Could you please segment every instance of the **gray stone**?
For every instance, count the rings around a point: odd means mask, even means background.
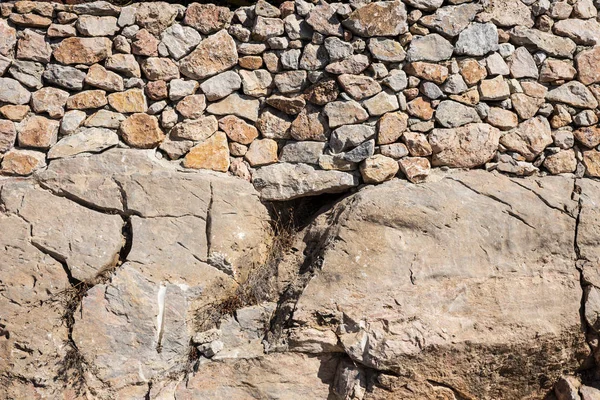
[[[324,109],[324,113],[328,118],[329,127],[334,128],[343,125],[358,123],[362,122],[368,119],[368,113],[360,104],[354,101],[334,101],[325,105]]]
[[[515,44],[523,46],[531,46],[544,52],[551,56],[565,58],[572,58],[575,51],[576,45],[571,39],[565,38],[535,29],[529,29],[521,26],[517,26],[509,31],[511,40]]]
[[[358,74],[365,70],[370,64],[368,57],[364,55],[360,54],[355,54],[343,60],[331,63],[326,66],[325,70],[330,73],[335,74]]]
[[[486,58],[486,67],[489,75],[493,76],[496,75],[507,75],[510,73],[510,69],[502,57],[499,53],[493,53]]]
[[[166,47],[170,55],[176,60],[178,60],[192,52],[190,51],[199,44],[201,40],[201,36],[195,29],[177,24],[173,24],[161,34],[162,42]]]
[[[298,92],[302,90],[306,84],[307,80],[307,71],[289,71],[283,73],[277,74],[274,79],[275,84],[278,90],[283,94],[289,94]]]
[[[405,72],[399,69],[391,70],[387,77],[382,80],[382,83],[392,89],[393,91],[398,92],[406,88],[408,84],[408,81]]]
[[[191,80],[175,79],[170,81],[169,86],[169,99],[173,101],[179,100],[189,95],[193,95],[196,91],[199,85],[197,81]],[[240,87],[241,85],[241,79],[240,81]],[[210,80],[206,80],[206,82]]]
[[[436,10],[434,14],[424,16],[418,21],[423,25],[447,37],[454,37],[464,30],[475,17],[478,12],[482,10],[481,4],[469,3],[442,7]]]
[[[304,48],[299,64],[299,68],[310,71],[320,70],[324,68],[329,62],[327,50],[326,50],[325,46],[311,44],[307,44]]]
[[[217,115],[226,115],[231,114],[254,122],[258,119],[259,105],[259,101],[250,97],[238,94],[239,93],[232,93],[232,94],[218,102],[210,104],[206,110],[209,113]]]
[[[316,31],[327,36],[337,36],[341,37],[343,34],[343,30],[339,21],[339,20],[335,14],[335,8],[324,2],[313,8],[309,13],[306,19],[306,23],[312,27]]]
[[[583,45],[592,46],[600,43],[600,23],[594,19],[583,20],[575,19],[566,19],[557,22],[554,24],[553,29],[554,33],[561,36],[565,36],[573,40],[575,43]]]
[[[369,115],[374,116],[379,116],[389,112],[397,110],[399,107],[398,97],[394,94],[386,91],[383,91],[378,94],[368,99],[363,101],[362,104],[368,111]]]
[[[255,171],[252,178],[252,182],[260,194],[262,199],[268,201],[276,201],[289,200],[301,197],[309,196],[313,196],[325,193],[337,193],[342,192],[359,185],[359,177],[353,173],[331,170],[319,170],[305,164],[278,163],[263,167]]]
[[[291,14],[284,19],[284,28],[287,35],[291,40],[307,39],[311,39],[313,31],[312,27],[303,19],[294,14]]]
[[[302,53],[300,49],[292,49],[281,52],[280,61],[283,68],[287,70],[296,70],[299,68],[299,64],[301,53]]]
[[[344,125],[334,130],[331,134],[329,145],[331,149],[334,153],[340,153],[353,148],[361,144],[366,141],[373,139],[375,136],[375,128],[369,125],[361,124],[354,125]]]
[[[254,26],[252,30],[252,36],[254,40],[261,41],[265,41],[270,38],[276,37],[284,34],[285,30],[283,20],[276,18],[267,18],[259,16],[256,19]]]
[[[99,110],[87,118],[84,123],[84,126],[89,127],[93,127],[114,129],[118,129],[122,123],[126,118],[123,114],[106,110]]]
[[[471,123],[477,123],[481,122],[477,111],[473,108],[451,100],[445,100],[440,103],[436,109],[435,116],[437,122],[441,125],[448,128],[456,128]]]
[[[314,164],[318,164],[320,155],[322,155],[325,149],[326,143],[323,142],[300,141],[302,142],[289,142],[282,147],[279,162]]]
[[[242,83],[240,76],[235,72],[231,71],[227,71],[206,80],[199,87],[206,96],[207,100],[214,101],[221,99],[227,96],[240,88]]]
[[[350,14],[347,19],[343,21],[343,25],[353,33],[359,36],[365,37],[384,36],[396,36],[407,32],[407,14],[405,4],[399,1],[380,1],[365,5],[357,9]]]
[[[407,61],[411,62],[418,61],[429,61],[436,62],[450,59],[454,51],[454,48],[450,42],[438,34],[431,34],[424,36],[418,36],[413,39],[406,54]]]
[[[24,85],[30,88],[37,89],[43,88],[42,75],[44,72],[44,68],[43,64],[31,61],[14,60],[8,71],[11,76]]]
[[[490,52],[498,50],[498,34],[496,26],[491,23],[479,24],[481,23],[471,23],[466,29],[461,32],[455,45],[455,53],[459,55],[476,56],[483,56]]]
[[[372,156],[373,156],[375,147],[375,140],[371,139],[359,145],[353,149],[343,154],[342,158],[346,161],[354,163],[358,163]]]
[[[48,159],[54,159],[67,157],[86,152],[100,152],[110,147],[115,146],[119,143],[118,135],[112,130],[100,128],[89,128],[81,130],[77,133],[65,137],[52,146],[48,153]]]
[[[326,49],[330,60],[333,62],[345,59],[346,58],[353,54],[353,47],[351,43],[342,40],[336,37],[329,37],[324,40],[324,45]]]
[[[440,8],[443,3],[443,0],[408,0],[405,2],[411,6],[418,9],[425,11],[433,11],[439,8]]]
[[[13,79],[9,78],[4,78],[0,77],[0,102],[3,102],[11,104],[19,105],[28,103],[31,97],[31,93],[25,88],[17,81]]]
[[[584,85],[577,81],[571,81],[549,91],[546,95],[546,99],[547,101],[563,103],[580,108],[589,108],[593,109],[598,106],[598,102],[589,89]]]
[[[533,78],[537,79],[539,75],[537,66],[533,58],[529,52],[525,47],[518,47],[515,51],[510,57],[509,63],[511,75],[514,78]]]
[[[119,31],[119,27],[117,25],[117,18],[110,16],[101,17],[88,15],[81,15],[77,21],[76,26],[79,33],[84,36],[112,36]]]
[[[362,75],[341,74],[338,78],[341,87],[355,100],[361,100],[372,96],[378,93],[382,90],[378,82],[372,78]]]
[[[406,53],[403,48],[401,44],[397,41],[389,39],[381,38],[372,38],[369,40],[368,47],[369,51],[374,58],[381,61],[386,62],[399,62],[403,61],[406,57]]]

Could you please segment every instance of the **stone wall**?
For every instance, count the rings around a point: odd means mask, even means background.
[[[281,200],[318,193],[342,191],[362,183],[379,183],[398,175],[416,183],[425,179],[431,167],[484,168],[517,175],[572,173],[600,177],[600,130],[597,126],[600,91],[600,26],[593,0],[547,1],[493,0],[486,4],[459,0],[419,0],[317,4],[299,0],[285,2],[278,8],[263,1],[234,10],[209,4],[184,6],[156,2],[135,4],[121,8],[102,2],[74,5],[22,1],[0,4],[0,147],[3,174],[27,175],[55,160],[86,152],[100,152],[111,147],[150,148],[183,167],[228,172],[253,182],[267,200]]]

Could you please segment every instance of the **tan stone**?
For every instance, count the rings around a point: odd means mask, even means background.
[[[594,150],[588,150],[583,152],[583,163],[586,168],[585,176],[600,178],[600,151]]]
[[[278,156],[277,154],[278,150],[277,141],[270,139],[260,139],[252,142],[248,150],[245,155],[245,159],[253,167],[271,164],[278,161]]]
[[[91,65],[99,62],[111,55],[112,42],[107,38],[102,37],[98,38],[79,38],[73,37],[62,40],[55,49],[53,53],[54,58],[59,62],[63,64],[80,64]]]
[[[167,83],[161,80],[157,81],[148,82],[146,86],[145,91],[148,97],[152,100],[162,100],[168,98],[168,90]]]
[[[187,8],[183,22],[185,24],[193,27],[205,35],[216,32],[227,27],[233,16],[233,14],[227,7],[217,6],[213,4],[205,4],[193,3]]]
[[[17,44],[17,57],[18,59],[35,61],[45,63],[50,62],[52,51],[50,44],[45,41],[44,35],[39,34],[28,29],[21,33],[21,34]]]
[[[45,154],[37,151],[13,149],[7,152],[2,159],[2,172],[9,174],[20,175],[24,176],[29,175],[35,171],[46,166]]]
[[[192,79],[204,79],[224,71],[236,65],[238,61],[238,55],[236,46],[232,37],[224,30],[210,36],[202,41],[191,54],[187,56],[180,61],[180,70],[183,75]]]
[[[416,132],[407,131],[402,135],[402,140],[405,144],[411,156],[428,156],[432,154],[432,148],[428,140],[426,135]]]
[[[31,13],[23,14],[16,14],[12,13],[9,18],[9,21],[16,25],[24,27],[41,28],[46,28],[51,25],[52,19]]]
[[[222,132],[217,132],[206,140],[192,148],[183,161],[183,166],[187,168],[202,169],[207,169],[224,172],[228,170],[230,164],[228,144],[227,143],[227,136]]]
[[[206,107],[206,100],[205,95],[201,94],[191,95],[185,97],[177,103],[176,110],[185,118],[193,119],[198,118],[202,115]]]
[[[119,130],[125,142],[133,147],[146,149],[155,147],[161,143],[164,140],[165,136],[159,126],[158,120],[156,117],[141,113],[137,113],[130,116],[124,121],[121,124]]]
[[[365,183],[372,183],[370,184],[381,183],[391,179],[396,175],[399,170],[399,165],[397,161],[389,157],[379,154],[365,159],[360,165],[360,172]]]
[[[112,108],[121,113],[141,113],[147,111],[147,102],[143,90],[139,89],[131,89],[124,92],[119,92],[108,95],[108,102]]]
[[[508,110],[503,109],[498,107],[491,107],[488,113],[487,120],[488,123],[500,129],[505,130],[512,129],[518,125],[518,118],[516,114]]]
[[[11,121],[7,120],[0,120],[0,153],[4,153],[9,150],[13,147],[16,139],[17,133],[15,128],[15,124]]]
[[[321,111],[313,106],[310,106],[303,109],[293,121],[290,127],[290,133],[291,137],[297,140],[322,141],[327,141],[328,125],[325,117]]]
[[[378,126],[377,143],[381,145],[394,143],[399,139],[407,128],[408,119],[408,115],[399,111],[385,114],[379,119]]]
[[[590,126],[574,130],[573,134],[575,138],[580,143],[589,148],[594,148],[600,144],[600,128],[596,126]]]
[[[178,14],[178,8],[173,4],[158,1],[156,2],[144,2],[140,3],[135,12],[135,23],[141,27],[146,29],[151,33],[158,36],[174,22]]]
[[[263,61],[262,57],[258,56],[245,56],[238,59],[238,63],[240,66],[242,68],[250,70],[254,70],[258,69],[262,67]]]
[[[85,78],[85,83],[103,90],[110,91],[124,91],[124,82],[122,77],[115,73],[107,70],[102,66],[98,64],[93,64],[89,69]]]
[[[477,60],[471,59],[467,59],[460,62],[460,73],[463,78],[468,85],[472,85],[476,84],[482,80],[486,78],[487,74],[486,68],[480,64]]]
[[[56,143],[58,134],[59,122],[40,116],[31,116],[22,122],[18,130],[18,136],[19,146],[24,147],[31,147],[44,149],[48,149]]]
[[[69,93],[63,90],[51,87],[45,87],[33,93],[31,99],[31,104],[34,112],[39,113],[47,113],[52,118],[61,118],[64,114],[64,107],[69,97]]]
[[[170,58],[150,57],[141,62],[141,68],[148,80],[154,81],[159,80],[170,81],[170,80],[179,78],[179,70],[177,65]]]
[[[500,143],[509,149],[517,152],[525,157],[527,161],[531,161],[549,145],[553,143],[550,126],[546,118],[539,116],[523,122],[516,128],[503,135],[500,139]]]
[[[480,96],[481,100],[496,101],[507,99],[510,95],[510,90],[508,84],[504,79],[502,75],[492,79],[483,80],[479,86]]]
[[[336,100],[339,94],[339,89],[335,80],[333,79],[325,79],[315,84],[306,90],[305,95],[306,100],[314,104],[319,105],[325,105]]]
[[[1,107],[0,108],[0,115],[2,115],[6,118],[12,121],[20,122],[26,117],[30,110],[30,107],[26,105],[6,105]]]
[[[73,95],[69,97],[66,103],[66,107],[71,110],[76,109],[81,110],[99,108],[105,106],[107,103],[106,92],[103,90],[88,90]]]
[[[575,68],[572,65],[561,60],[551,59],[547,59],[543,64],[540,71],[539,82],[552,82],[570,80],[574,78],[577,72]]]
[[[531,81],[521,81],[520,84],[524,94],[536,98],[545,98],[548,91],[547,87],[537,82]]]
[[[463,93],[455,95],[449,95],[450,99],[468,105],[474,105],[478,104],[480,99],[479,92],[475,86],[473,88]]]
[[[418,97],[407,104],[407,112],[412,116],[414,116],[424,120],[430,120],[433,116],[434,110],[431,105],[432,104],[423,97]]]
[[[589,84],[600,82],[600,46],[596,46],[591,49],[582,51],[576,55],[575,59],[578,75],[578,80],[585,85],[591,85]]]
[[[219,128],[224,132],[225,132],[229,139],[235,142],[247,145],[253,142],[258,136],[258,131],[256,127],[247,123],[242,119],[232,115],[219,119]]]
[[[474,168],[483,165],[488,162],[493,158],[497,151],[500,135],[500,131],[496,128],[484,123],[475,123],[452,129],[434,129],[429,136],[429,141],[433,151],[432,164],[435,166],[441,166],[445,165],[454,168]]]
[[[137,32],[131,46],[133,54],[138,55],[150,57],[154,57],[158,56],[158,47],[160,40],[158,39],[147,30],[143,29]]]
[[[433,82],[437,84],[441,84],[447,80],[448,76],[448,68],[442,65],[424,62],[415,62],[408,64],[405,68],[406,73],[417,77],[423,79]]]
[[[353,33],[363,37],[384,36],[396,36],[407,32],[407,12],[404,3],[399,1],[384,1],[371,3],[359,8],[350,14],[347,19],[343,21],[343,25]]]
[[[194,120],[186,120],[176,125],[170,132],[171,137],[179,139],[186,139],[196,141],[204,141],[215,133],[218,128],[218,122],[215,116],[202,117]]]
[[[577,167],[577,161],[574,150],[570,149],[566,150],[563,150],[551,155],[547,156],[544,161],[543,165],[551,174],[570,173],[574,172]]]
[[[17,40],[16,35],[16,31],[13,27],[9,26],[7,22],[3,18],[0,22],[0,55],[11,57],[13,56],[14,49]]]
[[[510,96],[514,111],[516,111],[520,118],[525,120],[532,118],[536,114],[540,107],[544,102],[544,98],[538,98],[529,96],[523,93],[515,93]]]
[[[429,174],[431,169],[429,160],[427,158],[417,157],[404,157],[398,161],[400,168],[409,181],[413,183],[420,183],[426,180]]]

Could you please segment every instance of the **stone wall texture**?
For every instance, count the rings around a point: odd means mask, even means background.
[[[600,64],[599,3],[591,0],[431,0],[323,2],[287,1],[276,7],[261,0],[252,6],[231,9],[211,4],[135,3],[121,8],[107,3],[0,2],[0,399],[278,400],[499,399],[600,400]]]
[[[26,175],[44,167],[52,160],[119,147],[151,149],[186,168],[228,172],[253,182],[265,199],[280,200],[327,192],[338,192],[357,185],[379,183],[398,175],[412,182],[422,182],[432,167],[481,168],[517,175],[573,173],[600,177],[600,130],[597,125],[600,93],[600,26],[594,1],[492,0],[486,2],[422,0],[333,3],[311,3],[300,0],[283,2],[278,8],[265,2],[233,10],[211,4],[176,5],[158,2],[133,4],[122,8],[104,2],[70,5],[24,1],[0,4],[0,148],[2,174]]]

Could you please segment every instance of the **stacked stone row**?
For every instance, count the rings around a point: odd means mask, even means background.
[[[187,7],[159,2],[135,4],[120,8],[105,2],[71,5],[24,1],[0,4],[0,150],[2,174],[29,175],[51,160],[118,146],[151,149],[186,167],[229,172],[264,185],[293,171],[296,179],[325,180],[330,187],[385,181],[399,174],[416,183],[426,178],[431,167],[484,168],[517,175],[573,173],[600,178],[600,130],[597,125],[600,94],[600,31],[596,6],[592,0],[491,0],[487,5],[461,0],[418,0],[340,3],[285,1],[279,8],[261,0],[255,5],[236,9],[195,3]]]

